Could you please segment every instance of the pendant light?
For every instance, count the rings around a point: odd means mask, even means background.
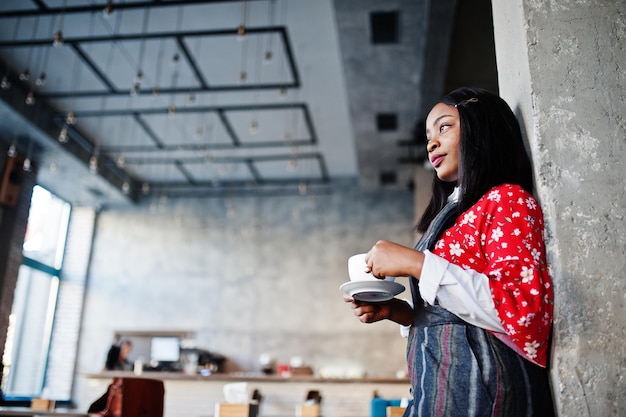
[[[63,45],[64,41],[63,40],[63,24],[65,13],[66,4],[66,0],[63,0],[62,11],[60,18],[60,21],[58,30],[54,33],[52,46],[53,45],[55,47],[59,47]]]

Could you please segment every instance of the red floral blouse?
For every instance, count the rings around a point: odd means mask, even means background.
[[[459,217],[454,226],[447,230],[435,246],[433,253],[465,269],[471,269],[488,276],[493,300],[500,320],[509,338],[529,360],[541,366],[546,366],[553,311],[553,289],[546,262],[543,234],[544,227],[542,211],[534,197],[518,185],[505,184],[492,188],[474,205]]]

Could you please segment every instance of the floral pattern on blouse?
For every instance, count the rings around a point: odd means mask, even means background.
[[[546,366],[553,311],[553,289],[546,262],[543,234],[544,226],[542,212],[535,198],[518,185],[504,184],[489,190],[481,199],[458,218],[454,226],[447,230],[436,244],[432,252],[454,264],[487,275],[495,307],[501,322],[509,338],[525,355],[527,359],[541,366]]]

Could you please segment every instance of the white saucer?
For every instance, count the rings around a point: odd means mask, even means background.
[[[393,281],[377,280],[367,280],[365,281],[350,281],[345,283],[340,286],[341,291],[359,301],[374,302],[388,301],[406,289],[403,285]]]

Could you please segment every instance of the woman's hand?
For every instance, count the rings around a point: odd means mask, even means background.
[[[373,323],[382,320],[387,319],[405,326],[410,325],[413,321],[413,309],[406,301],[395,298],[385,302],[370,303],[356,300],[352,297],[344,295],[344,301],[351,304],[354,315],[363,323]]]
[[[390,318],[391,314],[391,302],[384,302],[370,303],[356,300],[350,296],[344,295],[344,301],[347,303],[351,303],[351,307],[355,316],[363,323],[371,323]]]
[[[419,279],[424,259],[424,253],[408,247],[384,240],[380,240],[372,247],[365,257],[365,261],[368,267],[374,276],[382,279],[386,276],[398,277],[399,276],[412,276]]]

